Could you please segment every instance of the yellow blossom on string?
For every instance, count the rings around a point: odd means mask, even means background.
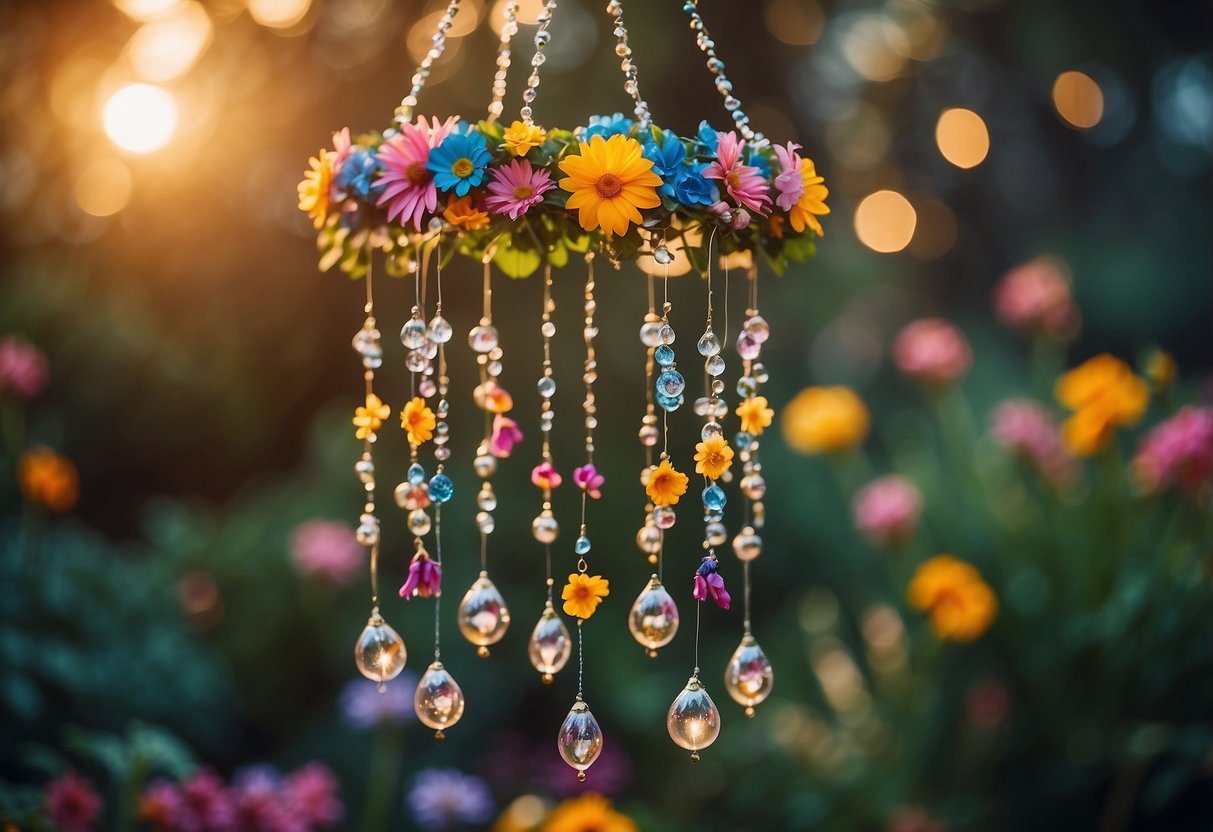
[[[600,794],[591,792],[584,795],[566,800],[553,809],[540,829],[540,832],[639,832],[639,828],[631,818],[613,809],[610,800]]]
[[[916,570],[907,589],[907,600],[911,606],[928,613],[931,629],[939,639],[961,642],[973,642],[987,631],[997,615],[998,604],[996,595],[975,567],[949,554],[941,554],[930,559]]]
[[[731,467],[734,452],[722,435],[714,435],[707,439],[697,444],[695,459],[696,465],[695,469],[696,473],[714,480],[718,478]]]
[[[418,446],[432,438],[436,422],[435,414],[420,397],[415,397],[406,403],[400,414],[401,426],[406,432],[410,445]]]
[[[451,194],[448,198],[447,205],[443,212],[443,217],[453,225],[466,231],[474,231],[482,229],[489,225],[489,214],[474,204],[471,195],[460,197]]]
[[[686,492],[688,485],[688,477],[674,468],[668,459],[664,459],[656,468],[651,471],[646,488],[646,493],[654,505],[659,507],[675,505]]]
[[[587,619],[593,615],[603,598],[609,595],[609,581],[599,575],[591,576],[580,573],[571,573],[561,595],[564,601],[563,608],[566,614],[582,619]]]
[[[814,162],[810,159],[801,159],[800,170],[803,187],[803,192],[798,201],[789,212],[789,219],[792,226],[797,232],[803,232],[807,226],[819,237],[823,235],[823,229],[816,216],[829,214],[830,210],[825,201],[829,193],[828,189],[824,184],[824,178],[816,174]]]
[[[525,156],[530,149],[541,145],[547,136],[545,129],[535,124],[528,125],[516,119],[504,132],[503,144],[510,153],[516,156]]]
[[[304,178],[297,186],[299,200],[297,208],[306,212],[308,217],[313,219],[315,229],[321,229],[328,214],[333,173],[332,166],[333,155],[326,149],[320,149],[318,157],[309,158],[309,170],[305,172]]]
[[[386,404],[374,393],[367,393],[365,406],[357,407],[352,421],[357,429],[355,438],[362,439],[372,439],[384,420],[390,417],[391,408]]]
[[[755,396],[742,401],[735,410],[736,415],[740,417],[742,431],[756,436],[761,435],[766,427],[770,426],[773,420],[774,412],[768,405],[768,399],[763,396]]]
[[[1062,439],[1069,450],[1077,456],[1089,456],[1107,447],[1115,427],[1133,425],[1141,419],[1148,405],[1149,388],[1145,380],[1135,374],[1127,363],[1109,354],[1100,354],[1062,375],[1057,382],[1054,393],[1059,403],[1075,413],[1062,426]]]
[[[781,425],[785,439],[793,449],[808,454],[831,453],[849,450],[860,444],[866,436],[870,425],[870,416],[864,403],[854,391],[844,386],[830,387],[810,387],[798,394],[784,409]]]

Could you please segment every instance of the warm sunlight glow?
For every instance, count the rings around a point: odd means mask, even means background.
[[[1077,71],[1067,71],[1058,76],[1053,86],[1052,95],[1054,105],[1060,117],[1071,126],[1080,129],[1088,129],[1097,125],[1103,116],[1104,100],[1102,90],[1094,79],[1084,73]]]
[[[170,93],[156,86],[145,84],[131,84],[118,90],[105,104],[103,114],[105,133],[116,145],[133,153],[146,154],[164,147],[171,138],[176,127],[178,115],[176,101]]]
[[[212,24],[203,6],[197,2],[190,2],[183,5],[169,17],[145,25],[136,32],[129,43],[129,59],[134,70],[142,77],[150,81],[169,81],[187,72],[201,56],[210,43],[213,31]]]
[[[917,220],[916,212],[908,200],[900,193],[888,189],[872,193],[864,198],[856,210],[854,223],[857,236],[863,244],[877,252],[890,253],[901,251],[908,245],[913,236]]]
[[[74,193],[77,203],[84,212],[92,216],[103,217],[112,215],[123,209],[129,201],[132,189],[132,180],[130,172],[124,164],[116,159],[108,158],[93,160],[81,173],[77,180]]]
[[[311,5],[311,0],[248,0],[247,7],[252,18],[261,25],[272,28],[286,29],[296,25],[305,17]]]
[[[985,123],[979,115],[971,110],[960,108],[947,109],[941,114],[936,126],[935,137],[940,151],[946,160],[959,168],[968,169],[979,165],[987,156],[990,144],[988,131]]]
[[[114,0],[114,5],[121,11],[129,17],[140,22],[146,22],[162,18],[174,12],[183,4],[183,0]]]

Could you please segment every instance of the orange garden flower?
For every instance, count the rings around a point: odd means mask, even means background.
[[[20,489],[27,500],[44,506],[52,511],[61,512],[69,510],[77,501],[79,492],[79,479],[77,470],[72,462],[46,447],[40,446],[27,451],[20,459],[17,472]]]
[[[493,382],[487,382],[480,390],[482,402],[479,403],[482,409],[494,414],[500,414],[508,412],[513,409],[513,400],[509,392],[502,387]]]
[[[471,194],[459,198],[453,193],[448,196],[447,204],[442,216],[453,225],[466,231],[474,231],[482,229],[489,225],[489,213],[474,203]]]
[[[553,810],[541,828],[542,832],[639,832],[639,828],[631,818],[614,810],[610,801],[599,793],[588,793],[581,796],[565,800]]]
[[[763,396],[755,396],[741,402],[735,410],[736,415],[740,417],[742,431],[756,436],[761,435],[766,427],[770,426],[775,412],[768,405],[768,400]]]
[[[722,435],[715,435],[696,445],[695,466],[695,472],[711,479],[717,479],[731,467],[734,452]]]
[[[869,412],[860,397],[850,388],[839,386],[835,387],[810,387],[798,394],[784,409],[781,425],[785,439],[792,448],[803,453],[816,454],[848,450],[860,444],[866,436],[870,425]]]
[[[333,155],[326,149],[320,149],[318,157],[309,158],[309,170],[305,172],[304,178],[297,186],[298,198],[298,208],[306,213],[308,217],[313,219],[315,229],[321,229],[328,214],[333,171],[332,166]]]
[[[651,471],[646,488],[646,494],[655,506],[669,506],[677,504],[681,496],[686,493],[688,485],[688,476],[675,470],[669,460],[665,458],[656,468]]]
[[[400,414],[401,426],[406,432],[410,445],[418,446],[432,438],[436,422],[435,414],[420,397],[415,397],[405,404]]]
[[[391,408],[386,404],[374,393],[367,393],[365,406],[357,407],[352,422],[357,427],[356,438],[361,439],[373,439],[377,430],[382,426],[382,422],[390,416]]]
[[[599,575],[591,576],[580,573],[571,573],[561,595],[564,601],[563,608],[566,614],[582,619],[587,619],[593,615],[603,598],[609,595],[609,581]]]
[[[995,594],[975,567],[948,554],[941,554],[930,559],[918,568],[911,579],[907,592],[907,600],[911,606],[928,613],[930,627],[939,639],[959,642],[973,642],[989,629],[997,614],[998,604]]]
[[[1107,447],[1115,427],[1133,425],[1143,417],[1149,401],[1149,389],[1147,383],[1133,372],[1128,364],[1109,354],[1100,354],[1062,375],[1057,381],[1055,395],[1059,403],[1075,413],[1062,427],[1062,438],[1068,449],[1077,456],[1089,456]]]
[[[538,125],[527,125],[516,119],[504,132],[503,141],[505,147],[515,156],[525,156],[530,149],[541,145],[546,138],[546,131]]]
[[[654,208],[661,204],[655,189],[663,184],[661,178],[651,170],[653,162],[643,157],[641,144],[634,139],[618,134],[605,139],[598,135],[592,136],[590,143],[580,142],[580,155],[570,155],[560,161],[559,166],[567,176],[559,182],[560,187],[571,193],[565,206],[570,210],[578,210],[579,223],[586,232],[601,228],[608,234],[625,235],[631,224],[641,225],[642,219],[639,209]]]

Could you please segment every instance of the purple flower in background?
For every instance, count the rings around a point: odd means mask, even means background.
[[[409,722],[414,716],[414,693],[418,678],[406,670],[398,678],[387,685],[384,693],[379,694],[377,682],[362,678],[352,680],[344,686],[339,697],[340,709],[345,721],[356,730],[365,730],[382,726],[398,726]]]
[[[332,520],[314,519],[298,525],[291,534],[290,558],[297,572],[302,575],[316,575],[340,584],[348,584],[362,574],[365,561],[364,549],[357,541],[353,529],[346,523]]]
[[[482,824],[490,818],[494,809],[494,802],[490,791],[484,781],[472,775],[465,775],[454,769],[425,769],[418,773],[412,787],[405,797],[406,805],[416,823],[424,829],[444,829],[456,824]]]
[[[721,609],[730,609],[731,598],[725,586],[724,579],[718,574],[719,564],[715,557],[707,556],[702,559],[701,565],[697,570],[694,580],[693,596],[700,601],[705,601],[710,597]]]
[[[312,828],[327,828],[335,825],[344,817],[345,808],[339,797],[339,782],[330,768],[318,762],[311,762],[290,774],[283,785],[283,801],[295,817],[300,818]]]
[[[236,816],[233,800],[222,780],[211,771],[203,771],[181,784],[181,801],[180,812],[172,828],[178,832],[208,832],[233,828]]]
[[[21,398],[30,399],[41,393],[49,383],[49,369],[46,357],[39,349],[24,339],[17,336],[8,336],[0,340],[0,393],[10,389]]]
[[[266,765],[241,770],[233,779],[233,792],[235,808],[235,828],[265,832],[307,832],[307,824],[286,806],[281,796],[282,774],[273,768]]]
[[[101,812],[102,804],[100,799],[89,782],[71,770],[46,785],[44,793],[45,806],[49,818],[67,832],[89,832]]]
[[[1186,406],[1173,416],[1154,427],[1140,443],[1132,467],[1142,486],[1150,493],[1160,492],[1177,483],[1188,492],[1195,493],[1208,481],[1213,473],[1213,408]]]
[[[630,760],[620,743],[605,743],[590,773],[592,780],[588,783],[581,783],[576,776],[577,772],[564,763],[558,755],[553,755],[546,742],[535,749],[531,756],[529,769],[532,773],[533,788],[560,798],[583,794],[588,791],[597,792],[610,796],[620,793],[631,779],[632,768]]]

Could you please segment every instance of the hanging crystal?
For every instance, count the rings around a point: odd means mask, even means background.
[[[478,578],[464,596],[459,606],[457,620],[461,632],[467,640],[478,647],[478,655],[486,658],[489,654],[488,646],[497,643],[506,634],[510,621],[510,613],[501,594],[485,572],[481,572]]]
[[[629,629],[635,640],[646,649],[649,656],[655,658],[658,649],[670,643],[679,628],[679,614],[674,599],[662,584],[657,575],[653,575],[643,591],[638,595],[631,608],[628,621]]]
[[[534,668],[542,674],[542,681],[546,684],[551,684],[556,673],[563,669],[571,655],[572,641],[566,625],[549,602],[545,607],[531,635],[528,645],[528,655]]]
[[[699,750],[708,747],[716,740],[720,730],[720,714],[697,675],[693,675],[669,708],[667,715],[667,729],[672,740],[681,747],[692,751],[691,760],[696,761],[700,760]]]
[[[773,670],[769,660],[760,646],[751,634],[746,632],[727,665],[724,676],[725,687],[732,699],[745,708],[746,717],[754,716],[754,707],[768,698],[773,686]]]
[[[459,722],[463,714],[465,702],[462,690],[440,661],[434,661],[427,669],[419,682],[414,699],[415,710],[419,720],[428,727],[435,729],[435,739],[442,740],[445,736],[444,730]]]
[[[595,761],[601,753],[603,745],[603,735],[599,725],[579,693],[577,698],[562,725],[558,737],[558,749],[564,761],[578,772],[577,777],[579,781],[586,781],[586,771]]]
[[[378,683],[380,692],[384,690],[386,682],[398,676],[406,665],[407,653],[405,643],[399,634],[386,623],[376,608],[372,613],[366,626],[356,642],[355,657],[357,667],[364,676]]]

